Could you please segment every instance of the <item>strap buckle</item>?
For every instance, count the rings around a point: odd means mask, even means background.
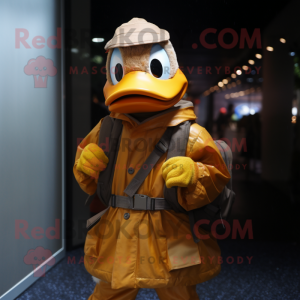
[[[150,198],[150,210],[155,210],[155,199],[154,198]]]
[[[216,214],[220,209],[217,207],[211,204],[207,204],[204,210],[204,211],[211,216],[214,217]]]
[[[116,208],[116,195],[112,194],[111,197],[111,207]]]
[[[147,210],[147,202],[148,196],[140,194],[135,194],[133,197],[133,208],[131,209],[138,210]]]
[[[165,153],[168,149],[169,148],[160,141],[155,145],[155,149],[156,149],[162,153]]]

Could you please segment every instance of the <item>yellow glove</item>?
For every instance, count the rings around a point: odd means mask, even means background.
[[[96,179],[99,177],[99,173],[105,169],[109,160],[102,149],[96,144],[92,143],[89,143],[84,149],[81,154],[76,167],[77,170],[82,172]]]
[[[165,181],[167,188],[170,188],[174,186],[185,187],[196,183],[197,179],[197,168],[195,162],[191,158],[182,156],[179,156],[168,159],[162,166],[162,175]]]

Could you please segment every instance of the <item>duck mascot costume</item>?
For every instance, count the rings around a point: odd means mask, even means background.
[[[206,281],[219,274],[221,267],[218,261],[220,250],[215,237],[211,233],[199,227],[197,232],[204,238],[197,240],[193,239],[188,212],[209,204],[220,194],[230,178],[229,170],[220,167],[224,164],[222,156],[208,132],[197,124],[192,103],[183,99],[188,83],[178,64],[176,54],[170,41],[169,33],[144,19],[134,18],[116,29],[114,37],[106,44],[107,56],[107,81],[104,88],[105,104],[109,107],[110,115],[102,119],[82,141],[78,147],[73,170],[76,179],[83,191],[90,195],[97,193],[100,199],[107,207],[97,218],[86,237],[84,263],[87,270],[92,276],[98,279],[95,289],[89,300],[126,300],[135,299],[140,288],[154,288],[160,300],[183,299],[199,299],[196,290],[196,284]],[[171,147],[170,140],[186,141],[182,152],[175,141],[175,146]]]

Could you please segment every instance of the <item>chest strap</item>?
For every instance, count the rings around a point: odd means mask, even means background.
[[[118,207],[136,210],[168,210],[172,208],[164,198],[152,198],[146,195],[136,194],[137,191],[151,171],[160,158],[168,151],[174,127],[168,127],[165,131],[158,143],[155,145],[154,149],[151,153],[146,160],[144,164],[148,166],[148,169],[141,168],[134,177],[124,191],[128,196],[111,195],[110,200],[109,198],[108,208],[91,218],[87,222],[87,228],[88,228],[95,224],[102,216],[110,206],[114,207]],[[90,197],[87,198],[86,205],[89,201]]]
[[[133,197],[121,196],[116,195],[112,195],[109,202],[109,205],[113,207],[118,207],[135,210],[168,210],[172,209],[172,208],[167,201],[163,198],[152,198],[146,195],[139,194],[135,194]]]
[[[171,210],[172,208],[167,201],[163,198],[152,198],[146,195],[136,194],[132,197],[115,195],[111,195],[109,202],[109,206],[107,208],[88,220],[86,228],[88,228],[95,224],[104,214],[108,210],[110,206],[114,208],[118,207],[127,209],[138,210],[150,210],[154,211],[159,210]]]

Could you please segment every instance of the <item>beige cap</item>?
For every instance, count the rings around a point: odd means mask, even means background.
[[[153,24],[148,22],[144,19],[140,18],[132,18],[128,23],[124,23],[119,27],[117,28],[113,37],[105,46],[105,50],[118,47],[125,47],[144,44],[156,43],[169,40],[170,38],[169,32],[163,29],[161,29],[157,26]]]

